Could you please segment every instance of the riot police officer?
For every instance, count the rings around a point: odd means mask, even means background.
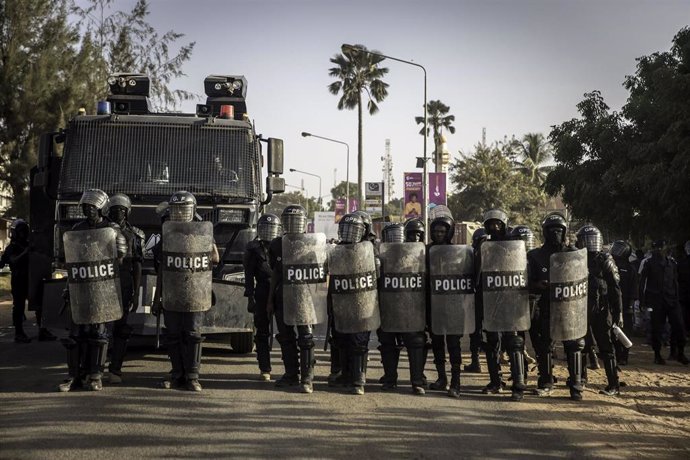
[[[517,225],[511,229],[511,237],[517,240],[521,240],[525,242],[526,251],[530,251],[536,247],[536,243],[534,235],[531,229],[525,225]],[[530,317],[533,317],[536,305],[536,297],[532,294],[530,294]],[[528,364],[533,364],[537,361],[530,356],[526,348],[524,349],[525,362]],[[519,334],[525,339],[525,332],[521,331]],[[525,366],[525,371],[527,375],[527,366]]]
[[[632,248],[630,244],[623,240],[616,240],[612,245],[609,251],[615,262],[619,272],[623,311],[623,331],[629,336],[633,333],[634,319],[634,313],[633,306],[638,299],[637,278],[637,273],[629,259],[632,253]],[[617,364],[622,365],[628,365],[628,358],[629,350],[617,340],[614,343]]]
[[[420,218],[412,218],[405,222],[404,226],[405,242],[425,242],[425,225]]]
[[[128,341],[132,333],[132,329],[127,322],[130,309],[133,314],[137,308],[137,295],[141,282],[143,255],[143,244],[145,236],[143,231],[129,223],[128,218],[131,211],[131,202],[128,196],[124,194],[115,194],[110,197],[108,203],[108,218],[119,226],[123,235],[127,241],[127,252],[120,266],[120,278],[123,307],[123,317],[113,323],[113,339],[109,369],[109,383],[117,384],[122,382],[121,370],[125,355]]]
[[[651,315],[652,345],[655,354],[654,363],[663,365],[667,363],[661,355],[661,338],[667,319],[671,327],[671,335],[676,344],[676,359],[683,364],[688,364],[688,359],[683,352],[686,344],[685,332],[683,327],[679,301],[679,290],[677,278],[677,264],[674,259],[663,254],[665,240],[655,240],[652,245],[652,255],[642,261],[639,271],[640,278],[639,289],[640,301],[643,307],[652,309]]]
[[[471,360],[470,364],[464,366],[464,371],[470,373],[481,373],[481,367],[479,359],[479,353],[484,344],[483,340],[482,323],[483,309],[481,299],[481,290],[477,289],[475,293],[475,331],[470,334],[470,344]],[[486,239],[486,231],[483,226],[473,232],[472,237],[472,245],[474,252],[475,259],[478,259],[480,244]]]
[[[589,224],[580,228],[576,234],[577,241],[576,246],[581,249],[587,249],[589,278],[588,297],[588,328],[596,341],[601,358],[604,364],[608,385],[601,393],[611,396],[619,394],[619,384],[617,366],[611,338],[611,328],[614,323],[623,328],[621,291],[619,283],[620,278],[617,267],[611,255],[602,252],[603,240],[601,233],[597,227]],[[582,385],[587,383],[587,368],[583,361],[582,372]]]
[[[438,375],[437,380],[428,386],[433,390],[448,390],[448,395],[455,398],[460,397],[460,376],[462,360],[461,351],[461,341],[462,335],[454,334],[439,335],[433,332],[431,321],[431,303],[429,298],[427,302],[427,323],[430,333],[434,362]],[[431,275],[431,268],[429,264],[429,255],[432,247],[442,245],[451,245],[455,229],[455,223],[453,219],[447,216],[442,216],[435,219],[430,223],[431,241],[427,248],[427,271]],[[451,368],[451,378],[450,387],[448,384],[445,363],[446,347],[448,352]],[[431,294],[431,289],[429,289],[429,297]]]
[[[536,394],[540,396],[547,396],[551,394],[554,382],[552,358],[553,346],[550,330],[550,310],[549,275],[551,267],[550,259],[553,254],[576,251],[574,247],[567,245],[566,239],[567,231],[567,221],[562,214],[554,212],[547,215],[542,222],[542,229],[544,241],[543,245],[528,252],[528,264],[530,293],[537,296],[537,301],[530,331],[530,335],[535,349],[539,372]],[[582,392],[584,388],[581,381],[582,365],[582,351],[584,347],[584,337],[576,339],[564,341],[564,347],[567,357],[569,377],[568,384],[572,400],[582,400]]]
[[[501,393],[505,385],[502,379],[499,357],[502,340],[504,344],[509,357],[512,381],[512,399],[517,402],[523,399],[525,387],[525,361],[524,352],[525,344],[524,337],[518,333],[529,328],[529,303],[525,304],[524,308],[506,308],[505,311],[515,312],[516,317],[505,318],[494,325],[488,321],[487,308],[494,308],[489,304],[488,293],[488,284],[489,273],[495,271],[497,267],[487,267],[488,261],[478,257],[482,280],[481,284],[477,283],[477,289],[482,291],[482,305],[484,310],[483,325],[487,337],[486,356],[490,381],[482,391],[486,393]],[[483,224],[488,238],[481,245],[512,240],[511,236],[508,232],[508,215],[500,209],[492,209],[484,213]],[[513,260],[503,260],[503,264],[512,265],[518,262]],[[526,251],[524,247],[520,247],[519,251],[526,257]],[[500,254],[507,254],[499,259],[510,257],[505,250]],[[526,268],[526,259],[523,259],[522,271]],[[517,295],[522,286],[514,286]],[[485,251],[480,245],[480,256]],[[518,296],[509,301],[518,302]],[[487,250],[493,247],[487,245]]]
[[[362,241],[365,233],[365,225],[361,216],[351,213],[344,216],[339,222],[338,231],[340,243],[330,250],[328,263],[329,277],[328,302],[334,318],[334,324],[341,355],[347,360],[351,374],[350,384],[353,394],[360,395],[364,394],[368,348],[371,331],[380,327],[376,280],[376,262],[372,245]]]
[[[285,314],[286,307],[298,309],[296,305],[286,305],[283,295],[285,281],[283,277],[283,239],[275,238],[269,246],[269,259],[272,270],[270,289],[267,305],[269,316],[274,313],[278,330],[276,337],[281,347],[281,353],[285,371],[284,375],[276,381],[276,387],[283,387],[300,385],[300,390],[304,393],[312,393],[315,359],[314,351],[313,324],[297,324],[295,333],[295,326],[286,323]],[[284,238],[290,235],[300,235],[306,232],[307,211],[300,205],[290,205],[285,207],[281,215],[282,228],[285,233]],[[295,302],[296,298],[289,301]]]
[[[198,293],[200,298],[191,298],[190,295],[198,290],[195,283],[210,282],[212,266],[220,261],[218,251],[213,239],[211,222],[193,222],[200,219],[196,213],[197,201],[194,195],[187,191],[179,191],[172,194],[168,203],[167,215],[163,216],[164,223],[161,239],[154,249],[154,263],[158,274],[159,286],[155,302],[164,309],[165,332],[164,337],[172,367],[169,379],[164,379],[160,385],[164,388],[183,388],[189,391],[200,392],[202,387],[199,381],[202,352],[203,337],[200,330],[204,312],[211,307],[211,292]],[[173,249],[188,251],[189,253],[210,252],[210,257],[201,261],[200,268],[186,273],[185,281],[191,285],[176,286],[175,281],[179,281],[176,274],[181,270],[173,265],[175,258]],[[195,238],[184,238],[187,234]],[[190,247],[197,243],[199,247]],[[178,224],[195,224],[183,226]]]
[[[399,355],[403,344],[407,349],[410,371],[410,379],[413,393],[419,395],[425,395],[423,376],[426,336],[424,330],[424,310],[421,311],[419,327],[419,331],[407,332],[388,332],[383,316],[384,309],[390,306],[386,304],[388,292],[387,288],[382,285],[385,277],[392,277],[401,270],[400,266],[404,263],[402,258],[411,265],[420,265],[425,263],[423,249],[419,254],[419,260],[415,259],[414,254],[403,253],[391,249],[391,255],[382,252],[381,258],[388,262],[381,261],[381,277],[379,281],[380,301],[380,308],[382,312],[382,325],[376,332],[380,343],[379,349],[384,370],[384,374],[380,381],[383,390],[391,390],[397,387]],[[410,311],[421,305],[409,305],[415,301],[415,292],[419,291],[424,302],[422,288],[415,287],[408,290],[406,299],[408,304],[402,306],[395,304],[395,315],[391,315],[391,323],[403,323],[406,330],[412,322]],[[405,243],[405,235],[404,226],[399,223],[393,223],[386,226],[382,231],[382,243],[387,244],[381,246],[381,251],[388,250],[388,244]],[[403,290],[398,288],[391,296],[392,303],[401,299],[394,296]],[[394,330],[400,330],[400,324],[395,324]],[[403,314],[406,318],[399,318]]]
[[[29,256],[30,246],[29,241],[30,229],[28,223],[22,219],[17,219],[12,222],[10,229],[10,242],[0,258],[0,268],[9,265],[11,272],[11,292],[13,301],[12,318],[15,332],[14,342],[19,343],[28,343],[32,340],[27,336],[23,328],[25,305],[29,295]],[[45,328],[41,327],[41,312],[38,308],[35,313],[37,325],[39,326],[38,341],[51,341],[57,338]]]
[[[78,324],[72,307],[72,322],[69,336],[61,341],[67,350],[68,378],[59,387],[59,391],[66,392],[81,387],[86,383],[86,388],[92,391],[100,391],[102,387],[102,375],[107,353],[108,341],[105,322],[95,322],[88,324]],[[90,189],[83,193],[79,203],[86,218],[73,226],[72,231],[91,230],[109,228],[115,230],[116,255],[120,263],[127,252],[127,242],[118,225],[105,218],[103,213],[108,201],[108,195],[100,189]],[[122,312],[120,304],[116,316],[108,321],[121,317]],[[71,286],[65,293],[66,301],[69,303]],[[101,312],[88,312],[94,314]]]
[[[279,217],[274,214],[267,213],[262,215],[257,222],[257,237],[247,244],[243,259],[243,263],[245,275],[245,288],[244,295],[248,300],[248,311],[252,313],[254,317],[256,353],[260,371],[260,378],[265,381],[269,381],[271,372],[270,353],[270,324],[272,317],[268,315],[266,305],[270,289],[271,270],[268,253],[270,243],[275,239],[281,236],[282,230]]]

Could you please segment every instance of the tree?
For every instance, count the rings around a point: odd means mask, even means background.
[[[280,215],[285,207],[292,204],[298,204],[302,206],[307,210],[308,218],[313,219],[314,212],[319,210],[319,205],[317,199],[314,197],[307,197],[300,191],[295,191],[274,195],[270,203],[266,207],[265,212]]]
[[[337,106],[338,110],[346,109],[351,110],[356,108],[358,113],[358,192],[357,197],[359,202],[363,204],[363,123],[362,92],[366,93],[368,99],[367,110],[370,115],[377,113],[379,109],[377,104],[383,101],[388,94],[387,87],[390,86],[381,79],[390,71],[379,65],[385,58],[369,54],[355,49],[368,50],[362,45],[357,45],[353,48],[347,48],[343,50],[343,54],[337,54],[329,61],[337,66],[329,69],[329,76],[339,79],[327,86],[331,94],[336,95],[342,93]]]
[[[447,115],[451,107],[445,105],[439,100],[435,100],[427,102],[427,129],[425,134],[424,123],[424,116],[415,117],[416,123],[423,125],[420,131],[420,135],[427,136],[433,131],[434,147],[435,145],[434,156],[434,161],[436,165],[436,172],[440,172],[442,167],[442,159],[441,159],[443,139],[443,131],[444,129],[453,134],[455,133],[455,128],[452,124],[455,120],[455,115]]]
[[[512,163],[507,153],[497,144],[490,146],[479,144],[475,146],[475,151],[468,155],[462,154],[450,165],[450,179],[457,192],[449,196],[448,205],[456,220],[475,221],[481,220],[483,212],[492,208],[501,208],[509,214],[512,223],[521,223],[536,228],[539,221],[538,208],[544,204],[544,196],[536,185],[530,183],[524,175],[514,170]]]
[[[91,69],[103,84],[100,91],[93,97],[103,99],[106,94],[107,87],[104,83],[110,74],[118,72],[133,72],[147,74],[150,79],[151,100],[154,110],[163,111],[175,109],[181,101],[190,100],[196,96],[191,92],[171,89],[170,84],[173,79],[183,76],[182,65],[190,59],[195,42],[180,46],[175,54],[172,50],[184,35],[170,30],[161,35],[146,21],[149,11],[148,0],[138,0],[130,12],[111,11],[115,0],[89,0],[86,7],[75,6],[73,11],[80,20],[79,25],[83,32],[84,38],[94,42],[95,50],[100,58],[99,63]]]
[[[346,196],[347,185],[347,181],[342,181],[335,187],[330,190],[332,196],[332,200],[328,204],[328,208],[331,212],[335,210],[335,200]],[[350,182],[349,187],[349,197],[356,199],[358,195],[358,187],[357,183]]]
[[[552,158],[552,150],[550,145],[542,133],[529,133],[524,135],[521,142],[515,141],[515,148],[519,161],[516,166],[518,170],[525,174],[531,182],[540,187],[544,182],[548,173],[554,168],[543,164]]]
[[[79,36],[68,20],[68,0],[5,0],[0,3],[0,181],[4,181],[13,193],[13,204],[5,215],[28,217],[28,200],[29,170],[36,163],[38,138],[41,133],[55,131],[77,112],[78,105],[90,87],[89,70],[91,63],[91,43],[87,41],[79,44]]]

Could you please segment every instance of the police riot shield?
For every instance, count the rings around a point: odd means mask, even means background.
[[[330,278],[333,314],[336,332],[344,333],[355,333],[376,330],[380,325],[380,316],[378,303],[376,269],[373,246],[369,241],[352,244],[341,244],[333,247],[329,254],[328,265]]]
[[[492,332],[525,331],[530,328],[530,319],[529,300],[527,282],[527,267],[526,248],[523,240],[495,241],[484,241],[481,247],[481,282],[483,305],[483,329]]]
[[[322,233],[308,234],[285,234],[282,238],[283,296],[283,310],[284,320],[287,325],[313,325],[325,322],[327,318],[327,284],[325,264],[326,260],[326,236]]]
[[[553,341],[573,340],[585,337],[587,330],[587,303],[588,281],[587,250],[583,248],[579,250],[555,253],[550,256],[549,280],[550,312],[550,336]]]
[[[426,280],[425,245],[421,243],[381,243],[379,256],[381,261],[381,274],[379,284],[379,301],[381,324],[381,329],[386,332],[398,333],[424,331],[425,327]]]
[[[473,251],[470,245],[434,245],[429,250],[429,272],[431,296],[431,325],[433,333],[439,335],[460,335],[473,333],[475,329],[475,273]]]
[[[68,273],[70,300],[70,306],[73,322],[77,324],[90,324],[110,322],[120,319],[123,315],[122,302],[116,247],[116,239],[117,231],[109,227],[96,229],[69,231],[63,235],[66,265]]]
[[[162,227],[162,259],[161,263],[162,277],[162,305],[165,310],[179,312],[201,312],[209,310],[212,305],[212,276],[213,226],[211,222],[182,222],[166,221]]]

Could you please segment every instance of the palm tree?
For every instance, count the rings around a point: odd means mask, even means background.
[[[343,54],[337,54],[329,61],[337,66],[329,69],[329,76],[339,79],[328,86],[329,91],[335,96],[342,92],[337,106],[338,110],[358,108],[358,196],[359,206],[363,204],[363,133],[362,92],[366,93],[368,99],[367,108],[370,115],[377,113],[379,109],[377,104],[383,101],[388,94],[387,87],[390,86],[381,79],[388,73],[388,68],[378,66],[385,58],[358,51],[357,48],[364,50],[368,49],[362,45],[357,45],[343,49]]]
[[[541,133],[529,133],[524,135],[521,142],[515,141],[514,144],[520,161],[517,162],[516,169],[526,175],[531,182],[540,187],[544,182],[548,173],[553,169],[553,166],[546,166],[543,164],[552,158],[552,147]]]
[[[453,134],[455,133],[455,127],[451,125],[455,120],[455,115],[447,115],[451,107],[445,105],[439,100],[427,102],[427,133],[424,132],[424,126],[420,131],[420,135],[429,135],[431,130],[433,130],[433,134],[435,150],[434,155],[434,160],[436,164],[436,172],[441,172],[443,165],[441,159],[443,139],[442,133],[444,129]],[[417,124],[424,125],[424,116],[414,118]]]

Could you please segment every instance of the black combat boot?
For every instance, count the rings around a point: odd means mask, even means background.
[[[260,377],[262,381],[270,381],[271,375],[270,348],[268,342],[268,337],[260,338],[256,338],[255,340],[257,359],[260,371]]]
[[[612,355],[604,360],[604,366],[607,378],[608,385],[605,389],[600,391],[600,393],[609,396],[615,396],[620,394],[619,387],[619,382],[616,363],[615,359]]]
[[[313,347],[300,350],[300,358],[301,392],[309,394],[313,392],[313,381],[315,360]]]
[[[359,395],[364,395],[364,387],[366,383],[366,366],[367,352],[355,351],[352,355],[350,360],[352,372],[352,394]]]
[[[203,390],[199,380],[202,352],[202,343],[204,339],[201,335],[189,334],[184,337],[183,344],[183,352],[182,356],[186,379],[186,389],[189,391],[200,392]]]
[[[408,348],[408,354],[410,370],[410,379],[413,393],[419,395],[425,395],[423,372],[425,363],[424,360],[424,347],[416,347],[414,348]]]
[[[90,338],[88,341],[88,374],[87,389],[94,391],[98,391],[102,390],[102,378],[103,368],[105,364],[107,354],[108,340],[104,338]]]
[[[690,362],[684,353],[684,351],[685,345],[678,345],[677,352],[677,358],[676,356],[677,361],[684,365],[688,365]]]
[[[472,352],[471,355],[471,362],[469,365],[465,365],[464,367],[464,371],[470,373],[480,373],[482,372],[480,363],[479,358],[478,352]]]
[[[500,366],[497,353],[490,351],[486,351],[487,360],[487,364],[490,378],[490,382],[482,389],[482,393],[487,394],[498,394],[504,392],[505,384],[502,380]]]
[[[112,384],[118,384],[122,382],[121,371],[128,343],[131,333],[131,329],[127,326],[126,328],[118,329],[114,331],[113,343],[111,353],[111,358],[109,366],[109,378],[108,382]]]
[[[582,352],[580,351],[567,353],[568,369],[569,372],[568,385],[570,389],[570,398],[573,400],[578,401],[582,400],[582,395],[583,387],[581,382],[582,374]]]
[[[663,365],[667,364],[666,363],[666,360],[662,357],[660,351],[656,350],[655,351],[654,364]]]
[[[451,380],[450,385],[448,391],[448,397],[459,398],[460,396],[460,385],[461,363],[455,363],[451,365]]]
[[[448,391],[448,383],[446,371],[445,366],[445,362],[436,362],[435,364],[438,375],[437,380],[429,385],[429,390],[442,391]]]
[[[512,382],[512,392],[511,399],[514,401],[520,401],[524,398],[525,382],[525,358],[522,352],[518,351],[515,351],[510,354],[510,362]]]
[[[384,371],[384,374],[381,380],[382,385],[381,390],[392,390],[397,388],[397,384],[398,374],[397,370],[399,362],[400,349],[396,346],[383,346],[380,348],[381,352],[381,358]]]
[[[286,387],[299,385],[299,361],[298,350],[295,342],[294,341],[285,344],[281,344],[281,354],[285,369],[284,375],[276,381],[276,387]]]
[[[77,342],[71,337],[70,338],[62,339],[61,342],[65,346],[67,354],[68,376],[58,387],[59,392],[67,392],[84,387],[83,386],[80,376],[80,371],[81,359],[80,348]]]

